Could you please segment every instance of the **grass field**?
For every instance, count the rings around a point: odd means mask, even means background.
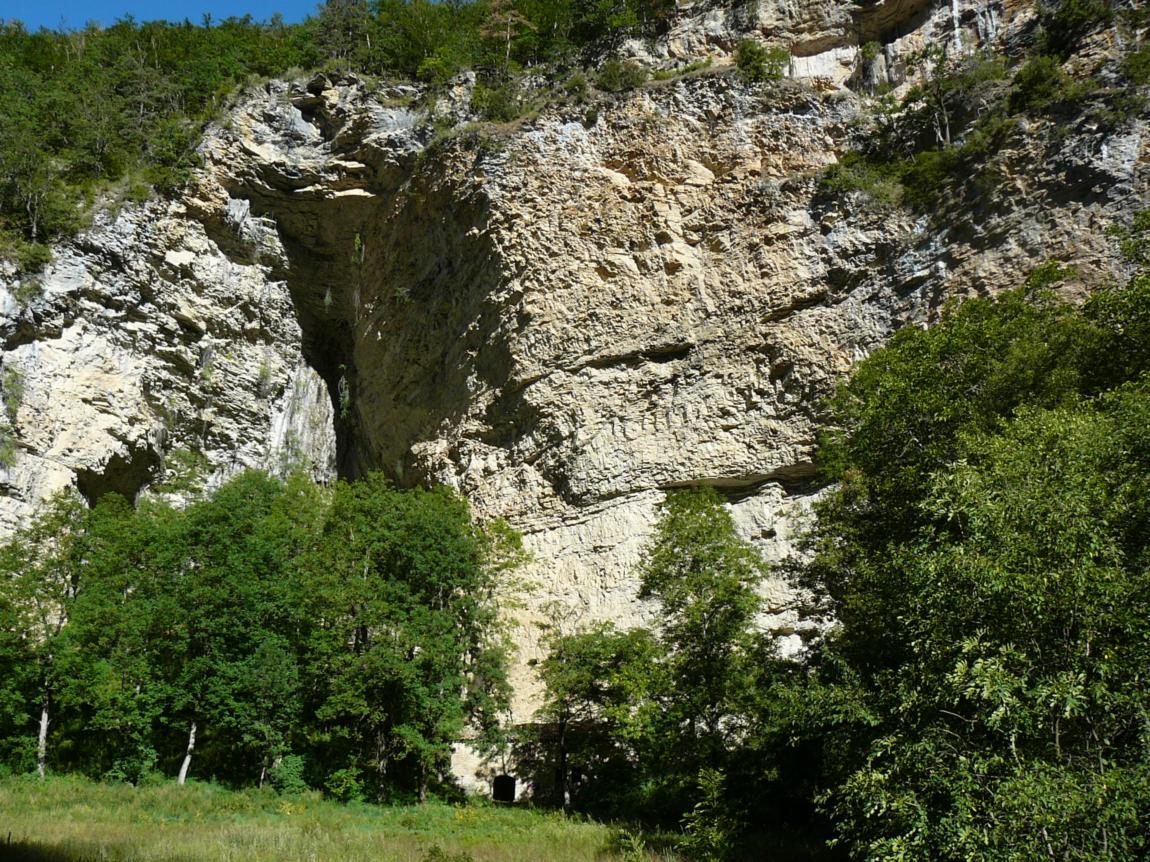
[[[574,862],[668,858],[653,854],[627,853],[619,847],[617,830],[548,812],[484,805],[454,806],[440,803],[390,807],[336,803],[316,798],[286,798],[270,792],[227,790],[213,785],[193,783],[181,788],[172,783],[139,788],[96,783],[68,776],[43,781],[27,778],[0,779],[0,859],[36,862],[386,862]]]

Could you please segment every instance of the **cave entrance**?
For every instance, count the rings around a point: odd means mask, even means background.
[[[102,469],[82,468],[76,471],[75,482],[77,489],[91,507],[95,507],[104,496],[113,493],[118,494],[130,503],[134,503],[140,492],[156,476],[161,464],[160,456],[152,447],[144,445],[131,449],[126,455],[118,452],[109,459]]]

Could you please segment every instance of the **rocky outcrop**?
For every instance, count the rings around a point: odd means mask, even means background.
[[[15,413],[15,456],[0,474],[4,494],[0,516],[9,528],[24,518],[38,499],[73,483],[92,500],[108,490],[134,497],[144,487],[162,485],[167,472],[200,460],[217,478],[242,466],[274,467],[289,460],[306,460],[323,476],[333,475],[333,453],[329,451],[330,401],[299,353],[300,330],[288,292],[259,262],[229,258],[182,202],[154,202],[121,210],[74,245],[61,248],[37,286],[8,281],[3,295],[4,371],[23,381]],[[203,458],[179,458],[192,451]]]
[[[858,75],[862,61],[861,48],[868,44],[880,48],[878,71],[883,83],[902,84],[912,72],[908,61],[929,45],[959,51],[970,50],[998,39],[1004,31],[1018,32],[1033,18],[1033,4],[1024,0],[864,0],[852,3],[839,0],[776,0],[725,6],[703,3],[680,6],[680,13],[665,36],[652,44],[633,39],[622,47],[624,52],[645,62],[673,66],[709,57],[720,62],[729,62],[740,38],[752,38],[782,47],[792,55],[788,75],[829,87],[840,87]]]
[[[4,365],[25,381],[15,423],[16,457],[4,470],[0,517],[11,526],[50,490],[73,483],[90,496],[170,488],[189,463],[202,465],[211,483],[244,466],[308,465],[320,478],[383,469],[398,483],[439,482],[462,490],[482,517],[504,517],[520,530],[533,557],[516,625],[516,719],[529,719],[536,687],[530,669],[543,625],[646,621],[651,610],[637,601],[634,569],[666,489],[705,482],[725,493],[741,530],[772,559],[784,557],[811,496],[819,401],[842,373],[901,325],[926,323],[948,297],[1015,286],[1035,263],[1052,258],[1076,264],[1087,282],[1105,279],[1118,265],[1103,229],[1145,202],[1150,163],[1144,119],[1113,135],[1078,127],[1059,141],[1019,132],[1002,161],[1011,168],[993,196],[939,224],[903,211],[882,211],[857,194],[833,201],[818,191],[817,172],[835,162],[857,130],[865,100],[842,85],[856,74],[859,43],[880,40],[889,70],[925,39],[967,44],[1011,33],[1012,19],[997,4],[900,2],[762,3],[750,20],[733,11],[688,13],[648,56],[670,59],[713,53],[718,61],[707,73],[651,85],[595,106],[556,106],[513,129],[462,125],[442,136],[443,118],[466,113],[467,81],[430,107],[414,87],[378,87],[352,77],[270,84],[247,92],[203,143],[204,167],[185,196],[124,207],[57,254],[37,293],[8,275],[3,300]],[[792,81],[747,87],[722,66],[746,31],[793,47]],[[764,619],[785,652],[799,651],[806,633],[782,582],[764,585],[770,611]]]

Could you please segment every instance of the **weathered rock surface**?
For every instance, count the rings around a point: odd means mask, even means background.
[[[0,519],[10,528],[51,490],[74,483],[89,496],[158,487],[179,462],[173,451],[200,452],[214,482],[240,468],[308,464],[320,478],[383,469],[400,483],[443,482],[462,490],[482,517],[502,516],[523,532],[532,557],[524,609],[516,612],[518,720],[529,720],[536,688],[527,662],[540,656],[539,627],[550,618],[570,627],[606,618],[627,626],[651,612],[637,601],[634,568],[666,489],[705,482],[724,490],[742,532],[773,559],[787,555],[797,518],[809,505],[819,402],[838,376],[900,326],[926,322],[948,297],[1013,287],[1036,264],[1051,257],[1077,265],[1086,282],[1102,280],[1119,268],[1103,229],[1146,203],[1150,163],[1144,119],[1111,136],[1077,127],[1052,148],[1047,135],[1021,136],[1004,161],[1014,168],[994,197],[942,227],[902,211],[880,211],[858,195],[832,201],[819,194],[815,175],[845,150],[864,103],[842,84],[856,75],[860,41],[884,42],[884,74],[893,79],[906,55],[929,40],[973,45],[1010,34],[1030,12],[993,3],[776,1],[742,22],[736,12],[687,13],[662,44],[634,47],[657,59],[717,55],[716,69],[602,102],[592,123],[583,108],[553,108],[516,130],[466,130],[439,140],[414,88],[376,89],[354,78],[271,84],[248,92],[202,145],[206,164],[187,194],[177,200],[127,207],[58,252],[37,298],[18,303],[14,277],[2,285],[4,369],[17,369],[26,389],[15,420],[17,458],[1,475]],[[746,87],[721,66],[745,30],[792,46],[794,82]],[[785,584],[764,585],[771,611],[763,623],[778,633],[783,651],[799,651],[804,633]],[[440,115],[465,110],[466,82],[435,108]]]

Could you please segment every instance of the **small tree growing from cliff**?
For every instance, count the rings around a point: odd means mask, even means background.
[[[736,51],[736,65],[741,76],[747,81],[753,83],[768,81],[777,81],[783,78],[790,59],[790,53],[782,46],[776,45],[767,48],[754,39],[743,39],[738,45]]]

